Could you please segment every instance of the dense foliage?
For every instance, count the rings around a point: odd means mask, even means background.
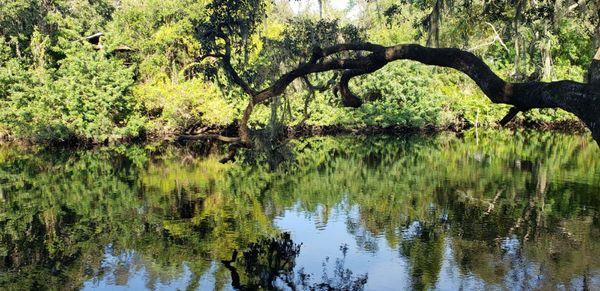
[[[361,40],[388,45],[410,42],[465,49],[475,52],[505,78],[517,81],[529,79],[547,80],[566,79],[582,80],[595,50],[600,44],[599,1],[508,0],[504,1],[447,0],[405,1],[390,0],[346,1],[346,7],[339,7],[340,1],[236,0],[127,0],[117,1],[55,0],[0,0],[0,118],[0,137],[45,142],[81,141],[95,143],[144,137],[191,133],[206,127],[227,125],[239,118],[248,100],[235,78],[243,79],[251,88],[260,89],[272,83],[276,78],[308,57],[313,46]],[[316,75],[296,82],[284,95],[256,109],[249,125],[258,128],[276,124],[336,125],[351,128],[370,126],[432,127],[441,129],[464,124],[494,125],[506,110],[502,106],[492,106],[473,83],[465,77],[446,69],[429,68],[413,63],[401,62],[354,81],[352,86],[367,102],[359,109],[342,108],[330,85],[340,76],[332,73]],[[520,120],[530,123],[548,123],[574,119],[570,114],[553,110],[527,112]],[[223,62],[211,57],[231,51],[231,56]],[[240,73],[234,77],[227,67]]]

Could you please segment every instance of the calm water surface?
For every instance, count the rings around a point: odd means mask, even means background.
[[[444,134],[433,137],[324,137],[293,141],[288,147],[261,153],[244,153],[235,164],[220,165],[209,149],[200,145],[184,148],[149,146],[103,148],[92,150],[52,152],[6,146],[0,149],[0,289],[169,290],[295,289],[388,290],[415,289],[465,290],[516,289],[600,290],[600,151],[588,136],[496,131],[459,137]]]

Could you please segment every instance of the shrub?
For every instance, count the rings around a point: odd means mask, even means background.
[[[174,83],[170,81],[159,81],[143,84],[135,88],[134,95],[141,103],[149,118],[149,130],[154,133],[182,133],[194,126],[209,125],[227,125],[234,121],[234,111],[233,106],[226,102],[215,85],[200,79],[193,79],[188,81],[179,83]]]
[[[77,45],[70,49],[65,58],[60,61],[58,69],[48,69],[32,65],[27,68],[14,62],[5,63],[0,72],[0,86],[4,86],[2,102],[7,110],[0,117],[0,121],[10,130],[13,137],[37,141],[58,142],[77,140],[95,143],[137,136],[142,130],[137,120],[134,128],[129,127],[129,122],[138,118],[133,110],[135,103],[129,91],[134,81],[132,70],[127,68],[119,61],[106,58],[103,54],[92,50],[88,46]]]

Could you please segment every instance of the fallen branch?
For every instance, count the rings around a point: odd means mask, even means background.
[[[224,136],[217,134],[201,134],[197,135],[182,135],[177,137],[177,141],[180,142],[186,141],[211,140],[216,140],[228,143],[231,143],[240,142],[240,138],[238,137],[230,137]]]

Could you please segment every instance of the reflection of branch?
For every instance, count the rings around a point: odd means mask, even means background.
[[[197,140],[206,141],[212,141],[216,140],[224,142],[229,144],[228,153],[219,161],[222,163],[226,163],[230,161],[234,161],[238,150],[238,149],[248,146],[238,137],[229,137],[217,134],[200,134],[196,135],[182,135],[177,138],[177,142],[194,141],[199,141]]]
[[[221,261],[225,267],[226,268],[230,271],[231,275],[232,283],[232,287],[233,287],[237,290],[243,290],[244,286],[242,285],[240,280],[240,276],[236,268],[237,267],[232,266],[232,263],[236,261],[238,253],[237,250],[234,250],[232,255],[232,259],[230,260],[223,260]]]
[[[229,145],[228,154],[219,161],[221,163],[226,163],[230,161],[235,161],[235,157],[237,153],[238,149],[248,146],[245,143],[241,142],[234,142]]]
[[[509,233],[513,233],[515,229],[520,228],[522,223],[527,226],[525,235],[523,236],[524,241],[528,241],[533,231],[535,236],[533,239],[538,238],[543,227],[543,218],[545,202],[544,193],[545,195],[547,184],[547,177],[546,172],[542,170],[538,170],[537,175],[537,181],[535,193],[535,196],[530,196],[527,204],[523,210],[521,217],[518,218],[514,226],[510,228]]]
[[[490,204],[489,202],[489,205],[488,210],[484,213],[487,215],[489,215],[494,208],[497,201],[500,197],[504,190],[499,190],[494,198]]]
[[[509,234],[515,233],[514,232],[515,230],[521,227],[521,225],[523,222],[525,220],[530,216],[532,209],[535,203],[530,199],[526,206],[523,210],[521,216],[519,217],[514,225],[514,226],[509,229]],[[528,237],[527,234],[526,237]]]

